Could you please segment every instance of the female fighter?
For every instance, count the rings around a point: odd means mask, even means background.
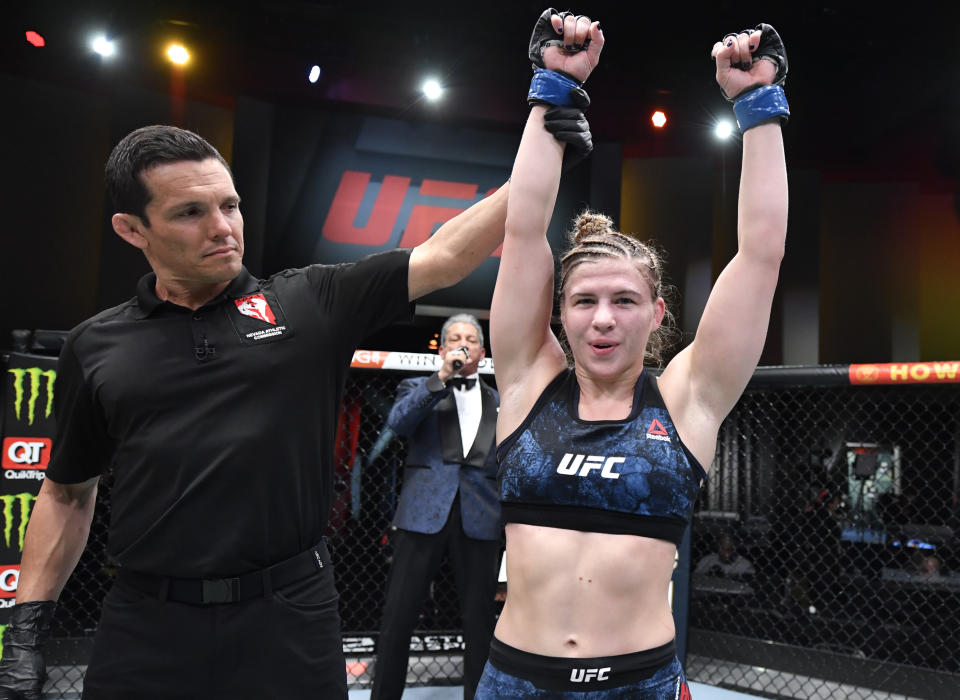
[[[597,23],[586,18],[546,11],[531,42],[531,58],[552,71],[537,71],[531,89],[532,106],[512,173],[504,245],[491,311],[491,338],[501,402],[497,432],[501,498],[506,529],[509,591],[476,698],[501,698],[687,699],[690,693],[674,649],[674,623],[667,595],[677,549],[706,470],[714,458],[719,426],[742,393],[760,358],[784,248],[787,216],[787,182],[780,122],[789,114],[781,86],[787,62],[780,39],[769,25],[727,36],[713,47],[718,85],[732,101],[744,139],[738,215],[738,251],[714,284],[692,343],[675,355],[657,378],[644,365],[645,358],[656,360],[659,330],[668,312],[661,294],[662,264],[655,251],[630,235],[615,231],[609,218],[586,212],[575,222],[570,249],[561,257],[558,296],[560,319],[573,364],[550,327],[554,288],[554,259],[545,235],[557,195],[563,146],[543,130],[547,107],[584,99],[578,87],[596,66],[604,38]]]

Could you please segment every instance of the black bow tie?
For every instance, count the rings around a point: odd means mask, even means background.
[[[454,377],[447,381],[447,386],[458,389],[469,390],[473,388],[477,381],[477,378]]]

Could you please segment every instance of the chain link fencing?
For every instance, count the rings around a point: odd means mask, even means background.
[[[697,506],[692,539],[692,575],[687,670],[689,679],[770,697],[809,698],[865,698],[920,697],[940,700],[960,696],[960,554],[957,547],[957,497],[960,474],[960,386],[954,384],[887,386],[857,386],[831,381],[827,370],[819,378],[826,386],[764,384],[759,375],[723,424],[716,459]]]
[[[774,385],[755,380],[722,427],[716,458],[698,501],[693,526],[686,672],[691,680],[770,698],[951,698],[960,693],[960,555],[957,548],[957,495],[960,471],[960,383],[923,386]],[[354,368],[349,377],[337,430],[333,508],[328,535],[336,564],[349,686],[369,688],[391,554],[390,525],[403,473],[405,442],[382,429],[399,383],[409,372]],[[116,570],[106,555],[110,475],[103,479],[87,549],[62,595],[48,652],[47,697],[77,698],[102,599]],[[457,685],[463,683],[459,604],[452,572],[445,563],[432,585],[411,644],[408,686]]]

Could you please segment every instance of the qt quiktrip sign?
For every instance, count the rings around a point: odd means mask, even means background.
[[[51,357],[12,353],[3,368],[2,402],[2,441],[0,445],[0,608],[10,608],[14,603],[19,576],[19,567],[27,524],[49,462],[55,431],[53,411],[57,360]]]

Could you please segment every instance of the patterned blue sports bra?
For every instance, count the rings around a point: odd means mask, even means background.
[[[523,423],[497,447],[500,497],[504,522],[521,523],[585,531],[639,535],[680,544],[696,498],[706,472],[681,441],[658,390],[656,379],[645,370],[636,383],[632,414],[624,420],[587,421],[578,418],[579,388],[574,371],[566,369],[548,385]]]

